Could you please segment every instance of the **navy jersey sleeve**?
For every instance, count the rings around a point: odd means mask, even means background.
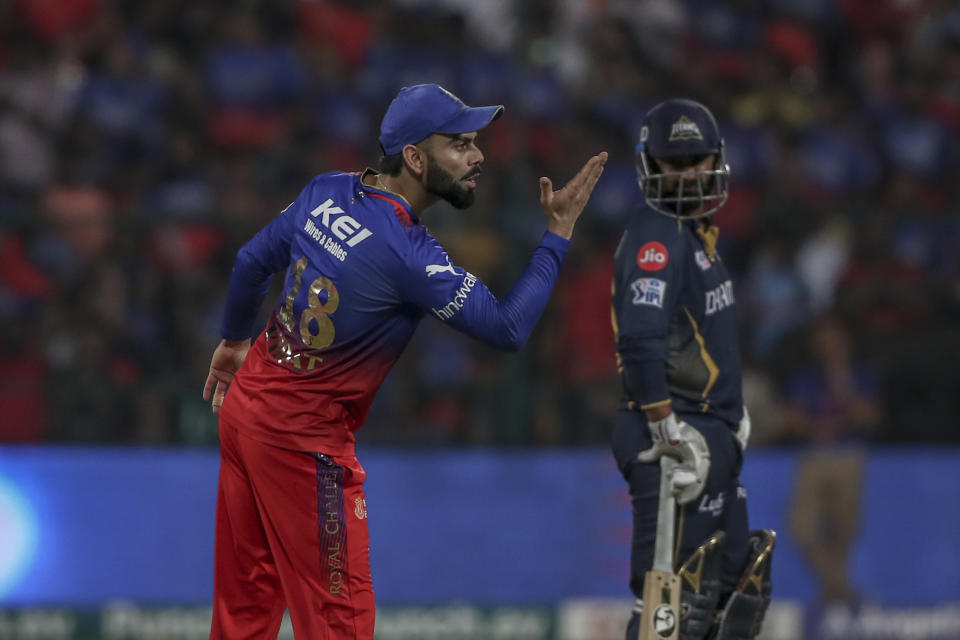
[[[549,232],[545,232],[527,267],[518,279],[507,296],[500,301],[491,293],[480,279],[461,268],[454,265],[441,245],[425,231],[412,240],[411,250],[407,258],[404,297],[419,308],[457,329],[490,345],[505,349],[519,349],[526,341],[544,310],[557,279],[561,263],[569,246],[569,240]]]
[[[623,380],[629,398],[645,409],[669,401],[666,365],[668,354],[667,339],[669,324],[677,306],[684,275],[683,245],[678,234],[653,233],[644,226],[630,228],[617,254],[617,287],[622,288],[617,297],[618,306],[615,310],[618,321],[617,350],[621,360]]]
[[[227,340],[239,340],[249,338],[253,335],[253,325],[270,285],[273,274],[288,267],[290,260],[290,247],[294,231],[293,219],[297,208],[301,206],[302,195],[276,218],[269,223],[239,250],[231,274],[220,334]]]

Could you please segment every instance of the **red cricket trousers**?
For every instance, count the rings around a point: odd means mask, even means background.
[[[277,639],[284,609],[289,608],[296,640],[373,640],[375,610],[369,560],[369,538],[363,484],[366,474],[354,456],[335,457],[274,447],[240,434],[223,413],[220,418],[221,462],[216,516],[214,594],[211,640]]]

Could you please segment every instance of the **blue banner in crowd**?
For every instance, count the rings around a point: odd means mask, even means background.
[[[381,605],[417,605],[461,601],[481,605],[549,605],[571,597],[629,597],[626,587],[631,519],[627,490],[607,451],[413,451],[378,449],[359,453],[368,474],[367,495],[375,591]],[[0,605],[93,607],[114,598],[150,604],[204,604],[210,602],[218,454],[212,450],[24,447],[0,447]],[[960,600],[960,452],[953,450],[883,451],[871,454],[863,496],[860,530],[850,557],[850,576],[866,601],[895,606],[913,606]],[[751,526],[775,528],[779,533],[774,563],[775,596],[813,604],[817,597],[814,580],[789,531],[789,514],[796,457],[793,452],[751,451],[742,477],[749,494]]]

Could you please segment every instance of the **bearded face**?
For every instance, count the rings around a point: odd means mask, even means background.
[[[432,154],[427,154],[427,176],[425,188],[428,192],[441,198],[449,203],[457,209],[467,209],[473,204],[475,197],[475,186],[465,186],[461,182],[472,179],[481,174],[480,166],[476,166],[460,178],[455,178],[453,174],[440,167]]]
[[[725,201],[728,169],[721,161],[721,170],[717,170],[717,156],[711,153],[707,155],[649,159],[649,171],[644,170],[641,174],[644,196],[652,207],[663,213],[680,218],[697,217],[713,212]]]
[[[671,172],[661,178],[663,202],[668,206],[675,207],[675,214],[682,216],[687,216],[698,210],[703,204],[704,196],[714,195],[714,175],[708,171],[713,169],[698,170],[692,174],[684,171],[684,166],[671,167]]]

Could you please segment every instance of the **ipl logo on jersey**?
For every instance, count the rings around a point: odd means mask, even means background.
[[[634,295],[632,302],[635,305],[644,305],[662,308],[664,301],[667,283],[662,280],[654,278],[640,278],[631,283],[630,288]]]

